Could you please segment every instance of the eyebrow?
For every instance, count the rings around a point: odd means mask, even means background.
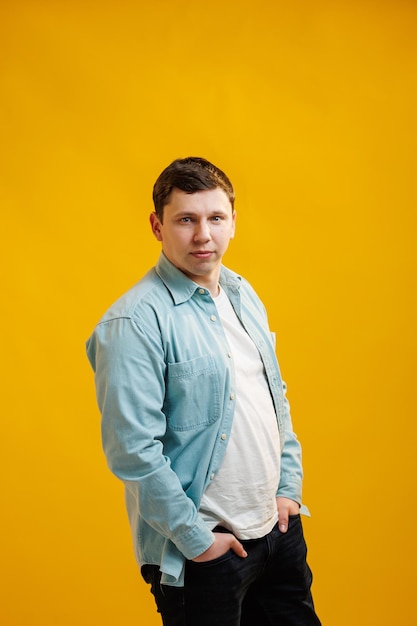
[[[219,208],[221,209],[211,211],[207,216],[201,216],[199,212],[197,212],[190,210],[179,210],[173,214],[173,217],[209,217],[219,215],[227,215],[228,211],[225,209]]]

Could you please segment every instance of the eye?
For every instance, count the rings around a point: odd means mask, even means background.
[[[217,223],[223,220],[222,216],[216,215],[217,216],[213,216],[212,221],[216,222]]]
[[[183,216],[185,217],[180,218],[180,223],[189,223],[191,222],[191,218],[187,216]]]

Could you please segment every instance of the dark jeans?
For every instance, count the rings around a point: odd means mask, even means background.
[[[239,557],[231,550],[217,559],[205,562],[186,561],[184,588],[160,585],[159,566],[147,565],[142,566],[142,575],[149,584],[165,626],[320,626],[320,622],[315,613],[310,589],[312,580],[312,575],[306,561],[307,552],[300,515],[291,516],[287,533],[280,533],[277,526],[267,535],[260,539],[241,541],[249,555],[245,558]]]

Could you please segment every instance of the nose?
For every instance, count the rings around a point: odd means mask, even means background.
[[[205,220],[201,220],[203,221],[198,222],[196,226],[194,236],[194,240],[200,242],[208,242],[211,238],[211,232],[210,225]]]

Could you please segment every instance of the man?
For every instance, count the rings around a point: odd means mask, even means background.
[[[155,183],[153,195],[155,210],[150,217],[153,234],[163,247],[157,266],[108,310],[87,343],[88,356],[94,370],[98,402],[102,417],[103,443],[110,469],[123,481],[136,555],[144,579],[148,582],[165,626],[320,625],[310,593],[311,573],[306,562],[306,550],[300,518],[302,472],[300,447],[294,432],[264,307],[249,284],[221,263],[235,230],[234,190],[226,174],[203,158],[177,159],[163,171]]]

